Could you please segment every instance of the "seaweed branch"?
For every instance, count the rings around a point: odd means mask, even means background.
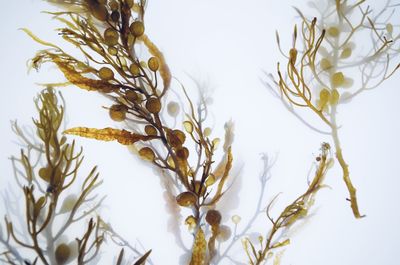
[[[7,249],[1,254],[2,261],[8,264],[37,264],[40,260],[41,264],[66,264],[75,260],[79,264],[87,264],[98,257],[104,238],[104,232],[99,225],[99,219],[96,213],[104,198],[97,199],[97,195],[90,196],[101,183],[95,166],[83,180],[81,188],[78,193],[74,192],[78,176],[81,176],[80,170],[83,160],[83,149],[77,149],[75,141],[69,142],[65,136],[61,136],[60,128],[64,117],[64,106],[60,101],[61,96],[56,93],[53,88],[47,88],[40,93],[35,102],[39,117],[33,119],[36,131],[36,135],[27,136],[17,123],[13,123],[13,129],[21,139],[23,146],[21,150],[20,158],[12,158],[17,183],[24,196],[25,213],[19,212],[14,212],[5,218],[6,233],[0,232],[0,243]],[[65,236],[71,233],[73,227],[85,220],[89,220],[89,224],[81,239],[67,241]],[[22,226],[15,225],[14,219],[22,219]],[[93,217],[98,219],[95,224]]]
[[[191,220],[197,235],[193,243],[192,254],[193,260],[210,261],[214,255],[214,244],[209,242],[207,256],[197,253],[197,249],[205,250],[197,247],[198,241],[202,244],[201,226],[208,225],[213,229],[212,242],[219,232],[217,223],[210,223],[206,216],[211,211],[219,212],[214,209],[229,187],[231,170],[233,163],[231,148],[233,137],[232,128],[228,126],[220,164],[214,167],[215,157],[220,138],[210,138],[211,129],[205,126],[208,111],[205,99],[202,95],[197,105],[189,95],[183,85],[177,93],[187,100],[180,106],[170,99],[171,83],[171,74],[164,55],[145,33],[144,16],[146,1],[131,1],[127,0],[111,1],[54,1],[63,7],[66,12],[47,12],[66,26],[57,30],[63,39],[72,44],[81,52],[81,58],[75,58],[59,47],[41,39],[28,30],[24,31],[37,42],[47,47],[47,49],[39,51],[31,61],[31,67],[38,70],[43,63],[54,63],[62,73],[69,83],[87,91],[101,93],[113,102],[108,109],[110,118],[117,122],[125,122],[126,127],[122,130],[108,127],[100,129],[85,127],[68,128],[64,133],[105,141],[116,141],[136,151],[139,157],[161,170],[172,174],[160,174],[160,177],[170,177],[170,183],[174,184],[176,203],[185,210],[189,209],[193,213],[186,218]],[[176,119],[179,114],[179,109],[189,108],[189,112],[179,116],[182,120],[178,128],[169,125],[163,112],[163,106],[167,106],[169,115]],[[147,49],[147,54],[142,55],[137,50],[140,46]],[[194,146],[194,152],[189,151],[188,146]]]
[[[314,203],[314,198],[319,190],[325,186],[323,182],[326,175],[327,171],[332,165],[332,160],[330,157],[330,145],[324,142],[321,147],[321,152],[317,159],[317,163],[315,175],[305,192],[294,200],[293,202],[286,206],[276,219],[271,216],[270,211],[274,202],[277,199],[278,195],[268,204],[266,211],[267,216],[272,225],[270,232],[264,238],[260,237],[260,241],[261,249],[257,251],[255,245],[249,239],[245,238],[243,241],[243,246],[249,259],[249,264],[255,265],[262,264],[272,250],[278,248],[283,247],[290,244],[290,239],[281,240],[280,232],[286,230],[306,217],[311,207]]]
[[[348,102],[360,93],[377,87],[392,76],[399,69],[400,64],[392,64],[393,59],[397,57],[400,51],[398,45],[400,34],[395,33],[387,15],[397,5],[391,5],[391,1],[387,1],[384,7],[376,13],[368,6],[364,7],[366,1],[338,1],[327,1],[325,8],[317,9],[320,16],[309,19],[299,9],[295,8],[301,19],[300,31],[295,25],[293,36],[293,45],[285,57],[287,61],[285,71],[281,70],[280,64],[277,65],[277,80],[273,80],[273,85],[267,85],[272,89],[278,88],[282,100],[286,108],[309,127],[321,133],[330,132],[335,148],[337,160],[342,169],[344,182],[348,190],[350,203],[353,214],[356,218],[365,217],[360,212],[357,200],[356,191],[351,179],[348,165],[344,158],[339,138],[339,127],[337,123],[337,110],[340,105]],[[310,124],[296,112],[296,108],[308,108],[324,123],[326,129],[319,129]],[[371,40],[367,48],[357,49],[355,42],[363,37]],[[284,54],[280,39],[277,32],[277,38],[279,49]],[[359,76],[357,81],[349,76]],[[349,89],[343,93],[341,89]],[[355,75],[354,70],[360,71]],[[301,47],[296,47],[297,43]]]

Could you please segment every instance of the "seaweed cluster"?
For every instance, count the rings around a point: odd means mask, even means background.
[[[35,102],[39,115],[34,121],[35,136],[29,137],[15,122],[12,127],[24,145],[19,158],[12,158],[17,184],[24,193],[26,233],[14,230],[14,223],[8,215],[5,220],[6,234],[0,234],[0,241],[5,248],[1,256],[2,261],[11,264],[67,264],[71,262],[79,264],[99,263],[101,259],[100,251],[107,237],[121,249],[115,260],[116,264],[139,264],[152,263],[150,256],[151,250],[143,253],[131,245],[100,217],[97,211],[103,201],[94,191],[101,183],[95,167],[85,178],[78,193],[72,192],[83,160],[82,149],[78,150],[74,141],[69,142],[67,137],[78,136],[103,141],[115,141],[128,148],[159,175],[165,194],[164,199],[169,206],[170,222],[176,223],[175,236],[186,256],[182,263],[193,265],[218,264],[225,260],[231,263],[262,264],[272,259],[276,250],[291,243],[287,233],[293,226],[305,220],[313,206],[316,194],[325,186],[324,179],[334,160],[330,144],[322,142],[319,155],[314,162],[315,172],[305,191],[284,207],[276,217],[272,216],[271,209],[278,196],[266,204],[263,200],[271,162],[264,157],[265,170],[260,179],[259,199],[254,215],[239,231],[240,215],[229,216],[220,205],[221,199],[228,193],[235,180],[234,173],[233,122],[224,124],[225,137],[217,137],[209,125],[208,97],[201,89],[196,101],[190,90],[173,77],[163,54],[147,34],[145,20],[146,0],[47,0],[63,11],[46,12],[64,25],[57,30],[60,37],[75,48],[79,55],[73,56],[58,45],[43,40],[27,29],[23,29],[32,39],[44,46],[30,61],[30,68],[38,70],[45,62],[55,65],[64,76],[66,82],[47,84]],[[343,170],[343,178],[349,191],[351,206],[355,217],[360,218],[355,188],[350,180],[348,167],[343,157],[336,119],[337,107],[364,91],[374,88],[393,75],[400,66],[390,63],[399,52],[393,27],[385,13],[396,6],[389,3],[372,18],[369,7],[363,8],[364,1],[353,2],[336,0],[327,2],[325,6],[315,6],[319,14],[318,18],[309,19],[300,10],[296,9],[301,19],[301,27],[294,27],[292,48],[284,53],[277,33],[278,48],[287,60],[285,71],[278,63],[277,78],[272,77],[274,94],[282,100],[286,107],[305,123],[317,131],[296,113],[296,108],[307,108],[317,115],[328,128],[333,140],[336,158]],[[72,85],[93,94],[101,94],[109,100],[108,113],[110,119],[116,123],[116,127],[92,128],[82,126],[63,129],[64,106],[55,88]],[[257,242],[248,237],[253,223],[262,212],[271,226],[270,231],[263,231]],[[371,35],[371,46],[366,54],[356,55],[355,37],[360,31]],[[75,240],[63,241],[63,236],[71,233],[69,228],[85,222],[86,228]],[[346,72],[353,68],[361,70],[359,88],[353,89],[356,84]],[[243,261],[233,259],[232,248],[237,244],[243,245]],[[182,238],[182,231],[193,235],[189,248]],[[125,248],[131,252],[134,258],[126,259]],[[279,264],[279,254],[275,254],[274,264]]]
[[[391,19],[398,4],[387,1],[381,10],[375,11],[363,1],[334,0],[316,4],[312,2],[310,3],[319,16],[310,18],[303,14],[301,10],[295,8],[301,19],[300,27],[295,26],[293,32],[293,43],[288,52],[283,52],[278,32],[276,36],[279,49],[286,61],[285,69],[281,70],[281,64],[277,63],[277,77],[270,76],[274,83],[269,86],[275,95],[280,98],[288,110],[294,114],[307,126],[320,133],[330,135],[334,144],[337,161],[342,169],[343,179],[348,191],[352,212],[357,219],[364,216],[360,212],[357,200],[356,191],[351,179],[348,165],[344,157],[339,136],[339,126],[337,120],[338,109],[361,93],[378,87],[399,69],[400,64],[392,61],[398,56],[400,49],[399,42],[400,34],[395,31]],[[319,117],[325,128],[321,129],[312,125],[297,113],[297,108],[307,108]],[[362,47],[357,47],[357,41],[371,39]]]
[[[61,96],[56,93],[51,87],[42,91],[35,101],[38,117],[33,119],[35,132],[31,133],[21,128],[16,122],[12,123],[12,128],[21,141],[22,147],[19,157],[11,157],[14,170],[16,183],[23,194],[24,200],[24,210],[19,210],[19,205],[11,205],[12,199],[8,198],[8,215],[5,219],[5,232],[0,231],[0,241],[6,248],[1,257],[1,262],[9,264],[67,264],[74,261],[78,264],[90,264],[98,261],[100,251],[106,238],[110,238],[120,242],[122,238],[109,226],[102,220],[97,211],[105,197],[100,197],[95,192],[96,188],[102,184],[95,166],[86,176],[80,170],[83,160],[83,149],[76,146],[75,141],[70,141],[61,133],[64,117],[64,103]],[[85,227],[83,231],[77,233],[77,226]],[[116,264],[122,264],[123,250],[121,250],[120,261]],[[131,247],[136,255],[141,253]],[[75,235],[75,239],[68,239],[71,235]]]

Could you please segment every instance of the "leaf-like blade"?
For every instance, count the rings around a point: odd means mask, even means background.
[[[232,167],[233,159],[232,153],[231,151],[231,147],[229,147],[228,150],[227,154],[227,158],[223,175],[222,176],[220,181],[219,181],[217,190],[215,194],[215,195],[211,201],[206,204],[211,205],[215,203],[222,197],[224,193],[223,191],[224,185],[229,176],[230,171]]]
[[[49,54],[53,61],[63,73],[65,77],[68,81],[82,89],[90,91],[98,91],[108,93],[118,89],[120,87],[117,85],[111,84],[107,81],[91,79],[84,76],[80,73],[64,60],[60,58],[56,55]]]
[[[197,232],[193,247],[191,260],[190,265],[202,265],[205,263],[206,251],[207,244],[203,230],[200,227]]]
[[[108,128],[101,129],[82,127],[73,127],[63,132],[66,134],[75,135],[88,138],[105,141],[113,141],[115,140],[124,145],[130,145],[138,141],[146,141],[158,138],[157,136],[148,136],[132,133],[126,130],[115,129],[107,127]]]
[[[118,259],[116,265],[121,265],[123,260],[124,253],[124,249],[122,248],[119,254]]]
[[[47,42],[41,39],[32,33],[29,29],[25,28],[21,28],[21,30],[25,32],[28,35],[35,41],[40,44],[50,47],[56,48],[56,49],[60,50],[60,48],[54,44]]]
[[[169,68],[166,62],[165,58],[163,54],[155,44],[149,39],[147,35],[143,35],[142,37],[141,35],[141,39],[146,47],[147,47],[149,51],[153,56],[157,57],[160,63],[160,67],[159,72],[161,76],[163,81],[164,89],[166,89],[170,86],[171,80],[171,73]]]
[[[133,264],[136,265],[144,265],[146,260],[147,260],[148,256],[150,255],[152,250],[150,250],[147,252]]]

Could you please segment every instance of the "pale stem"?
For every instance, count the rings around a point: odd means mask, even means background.
[[[343,178],[349,193],[351,206],[353,213],[356,218],[361,218],[365,215],[361,215],[359,210],[358,205],[356,194],[356,188],[354,187],[350,178],[348,165],[345,161],[343,155],[338,133],[338,128],[336,122],[336,106],[332,106],[331,111],[331,116],[330,114],[331,119],[332,131],[331,133],[335,148],[336,156],[337,160],[342,168]]]

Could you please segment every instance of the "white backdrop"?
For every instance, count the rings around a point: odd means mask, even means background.
[[[231,118],[235,123],[235,139],[233,150],[236,161],[243,164],[240,205],[230,213],[242,215],[243,224],[252,212],[257,200],[258,178],[262,170],[261,152],[277,158],[264,200],[265,204],[279,192],[283,192],[279,207],[305,190],[308,172],[322,142],[330,139],[312,132],[292,116],[269,92],[262,84],[263,70],[274,72],[278,55],[275,40],[275,29],[279,30],[284,41],[289,44],[293,25],[298,21],[292,6],[306,6],[303,1],[246,0],[149,0],[146,19],[148,33],[164,53],[174,75],[189,87],[193,85],[189,80],[188,74],[208,83],[213,90],[214,103],[211,108],[216,133],[223,135],[223,123]],[[354,182],[358,190],[360,209],[368,216],[361,220],[355,220],[345,199],[347,194],[337,166],[328,174],[327,183],[333,189],[325,189],[317,197],[314,216],[291,236],[292,240],[285,253],[281,264],[311,265],[398,264],[398,247],[400,242],[399,211],[400,166],[398,152],[400,148],[399,89],[400,76],[398,72],[392,79],[376,90],[363,94],[340,109],[339,122],[344,125],[340,131],[344,150]],[[123,147],[116,143],[107,143],[78,139],[79,143],[84,146],[87,167],[97,164],[104,180],[100,193],[108,195],[101,213],[123,235],[133,243],[137,239],[147,248],[153,248],[152,258],[155,264],[177,264],[181,252],[173,243],[173,236],[167,232],[166,215],[159,180],[148,166],[140,163]],[[45,2],[29,0],[9,1],[1,0],[3,11],[0,29],[0,77],[1,83],[0,114],[0,185],[1,191],[14,184],[9,156],[20,152],[8,122],[17,119],[20,124],[30,124],[34,109],[32,100],[39,90],[35,83],[63,80],[55,67],[47,67],[41,72],[27,74],[26,61],[42,48],[17,28],[27,27],[44,39],[61,43],[54,30],[57,23],[41,12],[50,8]],[[61,90],[66,98],[69,126],[105,127],[112,125],[102,107],[108,102],[100,96],[91,95],[74,87],[66,87]],[[262,214],[258,225],[253,231],[267,231],[268,220]],[[5,213],[0,207],[0,217]]]

